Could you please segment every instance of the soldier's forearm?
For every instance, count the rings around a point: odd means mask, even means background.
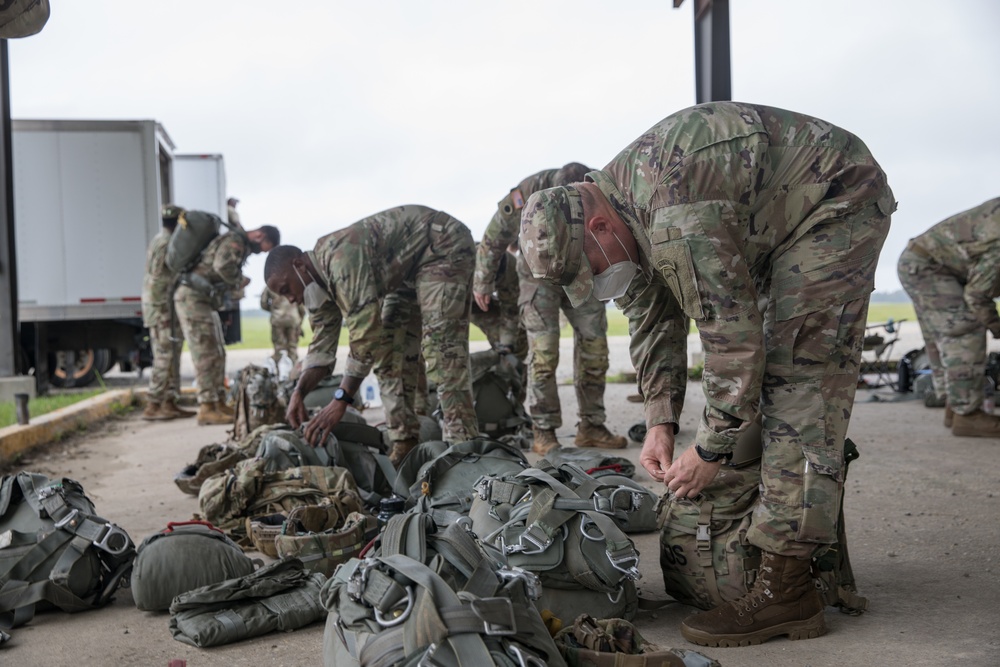
[[[329,375],[330,371],[329,367],[321,366],[305,369],[300,376],[295,388],[295,390],[304,396],[313,390],[323,379]]]

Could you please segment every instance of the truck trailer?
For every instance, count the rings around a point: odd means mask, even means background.
[[[26,368],[33,368],[39,390],[44,392],[48,381],[58,386],[85,385],[118,362],[124,370],[150,365],[149,347],[141,317],[141,295],[146,249],[160,227],[161,203],[172,201],[174,143],[157,121],[13,120],[12,129],[14,215],[18,274],[20,338]]]

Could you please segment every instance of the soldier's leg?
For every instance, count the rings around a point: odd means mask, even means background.
[[[159,323],[149,328],[150,343],[153,355],[153,363],[150,374],[150,379],[147,400],[149,404],[159,404],[171,397],[172,386],[173,346],[169,324],[169,318],[164,322]]]
[[[472,246],[468,258],[460,257],[453,263],[444,263],[423,267],[417,278],[417,291],[422,320],[422,348],[428,381],[436,383],[439,402],[443,417],[443,438],[451,443],[469,440],[479,434],[478,423],[472,399],[468,344],[469,311],[471,300]]]
[[[406,359],[407,343],[407,328],[413,315],[415,294],[411,292],[407,294],[397,292],[387,295],[383,301],[382,314],[382,348],[388,352],[384,363],[378,365],[374,370],[377,377],[390,439],[394,442],[418,438],[419,433],[419,423],[412,409],[412,401],[407,401]]]
[[[273,318],[270,325],[271,339],[274,350],[271,356],[276,365],[280,358],[281,336],[281,327],[273,322]]]
[[[604,399],[607,372],[609,367],[607,335],[607,317],[605,304],[592,297],[578,308],[571,308],[565,295],[561,306],[573,330],[574,338],[574,382],[580,419],[595,425],[603,424],[606,419]]]
[[[529,408],[534,427],[541,430],[553,431],[562,425],[561,411],[556,378],[556,371],[559,359],[559,314],[563,291],[561,287],[534,280],[521,280],[520,307],[521,319],[526,331],[529,347],[528,360]]]
[[[224,386],[224,374],[225,352],[219,315],[201,295],[182,284],[175,293],[175,306],[180,323],[188,343],[197,378],[199,403],[217,403],[222,400],[222,390]]]
[[[924,342],[932,373],[933,388],[936,398],[942,401],[947,398],[948,384],[937,340],[942,334],[932,317],[942,304],[947,308],[954,304],[956,296],[960,302],[963,298],[963,290],[955,278],[938,273],[938,269],[929,261],[913,254],[908,250],[904,250],[897,264],[897,274],[904,289],[911,298]]]
[[[181,378],[180,369],[180,362],[183,349],[184,339],[180,324],[175,321],[172,330],[169,331],[170,345],[170,359],[168,388],[169,386],[168,396],[176,402],[180,400],[181,394],[181,389],[180,382]]]

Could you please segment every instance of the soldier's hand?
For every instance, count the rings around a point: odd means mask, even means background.
[[[674,430],[672,424],[658,424],[648,429],[639,460],[644,469],[657,481],[664,481],[664,476],[672,462],[674,446]]]
[[[290,424],[293,428],[298,428],[300,425],[308,420],[308,413],[304,404],[304,399],[301,392],[295,390],[292,394],[287,407],[285,416],[286,422]]]
[[[314,447],[322,446],[333,429],[340,421],[346,411],[347,403],[339,400],[333,400],[309,421],[304,430],[304,437],[309,444]]]
[[[679,498],[691,498],[699,494],[702,489],[715,478],[721,467],[722,460],[714,462],[706,462],[698,454],[693,445],[688,449],[667,469],[664,480],[670,490]]]
[[[473,294],[475,302],[481,310],[486,311],[488,310],[491,299],[490,294],[474,292]]]

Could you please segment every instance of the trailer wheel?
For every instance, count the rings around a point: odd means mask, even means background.
[[[87,349],[75,351],[73,368],[68,367],[69,357],[66,351],[59,351],[50,355],[49,361],[50,381],[53,386],[60,387],[83,387],[92,383],[100,369],[109,366],[108,359],[111,353],[106,349]]]

